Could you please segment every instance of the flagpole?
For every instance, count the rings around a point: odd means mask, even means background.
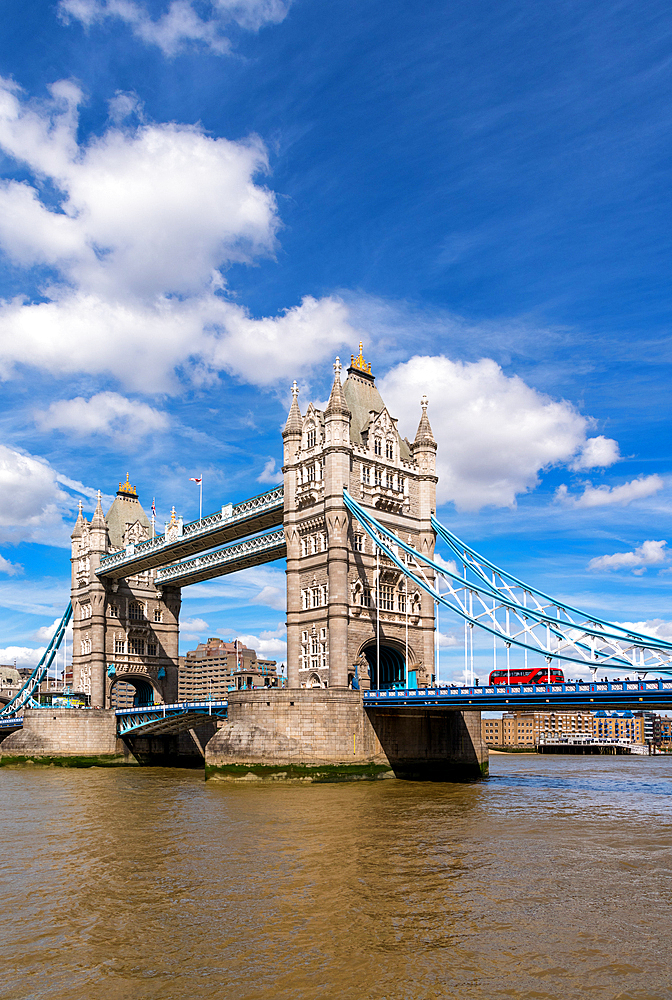
[[[199,510],[199,520],[202,520],[202,506],[203,484],[203,472],[200,479],[200,487]]]

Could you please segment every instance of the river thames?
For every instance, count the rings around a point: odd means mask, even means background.
[[[672,758],[580,758],[492,755],[490,780],[473,786],[411,783],[394,780],[328,785],[206,783],[198,770],[1,768],[2,844],[2,999],[167,1000],[302,998],[478,998],[670,1000],[672,988]]]

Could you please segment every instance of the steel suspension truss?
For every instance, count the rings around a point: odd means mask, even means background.
[[[408,579],[431,596],[440,605],[454,612],[466,622],[467,628],[477,628],[502,641],[507,649],[512,646],[543,657],[549,665],[553,659],[588,667],[594,671],[602,667],[644,674],[652,671],[672,674],[672,642],[640,633],[587,614],[524,583],[483,557],[432,517],[432,526],[437,535],[448,547],[455,563],[455,569],[432,560],[405,542],[362,507],[344,490],[345,505],[380,551],[400,569]]]
[[[41,683],[47,675],[62,641],[72,616],[72,603],[69,602],[66,610],[56,630],[39,662],[18,692],[0,712],[0,720],[16,716],[26,708],[33,708],[38,707],[38,703],[34,696],[38,692]]]

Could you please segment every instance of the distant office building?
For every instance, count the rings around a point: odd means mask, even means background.
[[[187,701],[226,698],[230,691],[237,690],[280,686],[282,680],[278,678],[276,661],[258,658],[255,650],[248,648],[238,639],[228,642],[218,638],[209,638],[206,643],[200,643],[196,649],[179,658],[178,692],[180,701]]]

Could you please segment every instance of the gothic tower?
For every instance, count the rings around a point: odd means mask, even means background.
[[[122,580],[101,579],[95,575],[103,555],[140,543],[150,537],[150,523],[127,476],[126,482],[121,485],[106,516],[103,512],[100,495],[90,523],[83,517],[81,507],[72,535],[73,683],[75,690],[89,694],[92,706],[109,708],[118,703],[119,682],[134,688],[135,704],[177,701],[177,686],[180,589],[165,587],[162,593],[154,584],[154,571],[147,571]]]
[[[378,554],[360,524],[351,518],[343,502],[343,489],[406,542],[432,557],[435,539],[431,525],[436,493],[436,444],[427,415],[427,400],[423,396],[420,423],[413,443],[402,438],[377,389],[370,365],[363,359],[361,342],[359,356],[352,356],[345,383],[341,383],[341,363],[336,359],[331,395],[324,412],[309,404],[305,416],[300,413],[297,384],[283,434],[284,456],[285,531],[287,543],[288,686],[345,688],[357,677],[361,686],[423,685],[430,682],[434,669],[434,606],[430,596],[406,587],[406,578],[388,558]]]

